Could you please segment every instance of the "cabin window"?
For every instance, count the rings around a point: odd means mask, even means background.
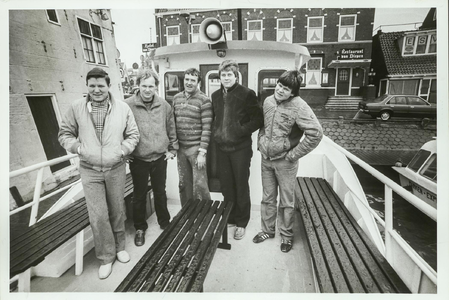
[[[262,33],[263,29],[262,24],[263,26],[262,20],[258,20],[254,21],[247,21],[247,40],[263,41],[263,35]]]
[[[175,45],[180,44],[180,35],[179,26],[167,26],[166,29],[167,46]]]
[[[422,175],[425,177],[426,177],[435,182],[437,182],[437,158],[436,154],[433,154],[429,160],[427,162],[420,173]]]
[[[213,94],[212,93],[220,89],[221,85],[220,77],[218,71],[219,70],[212,70],[207,73],[204,80],[205,84],[205,92],[209,97]],[[239,84],[242,84],[242,75],[239,71],[237,80]]]
[[[293,20],[291,19],[277,19],[277,41],[279,42],[292,43],[293,24]]]
[[[200,24],[195,24],[191,25],[191,43],[194,43],[201,42],[199,30],[200,28]]]
[[[225,34],[227,42],[228,41],[232,40],[232,22],[222,22],[222,24]]]
[[[338,41],[340,42],[355,41],[356,27],[356,15],[342,15],[341,17],[340,15],[339,30]]]
[[[277,81],[281,74],[285,72],[287,70],[283,69],[277,69],[273,70],[261,70],[258,75],[258,100],[261,105],[262,105],[264,100],[269,96],[273,95]]]
[[[56,10],[46,10],[47,18],[49,22],[55,24],[60,25],[58,17]]]
[[[165,96],[165,100],[171,105],[172,105],[174,96],[178,93],[184,90],[184,86],[183,82],[184,78],[184,72],[178,71],[180,72],[169,72],[165,73],[164,78]]]
[[[103,44],[103,39],[102,32],[100,26],[91,23],[84,20],[78,18],[78,23],[82,42],[84,53],[84,57],[87,62],[99,64],[106,65],[106,61]]]
[[[408,165],[407,167],[412,170],[416,172],[418,171],[427,159],[430,156],[431,152],[426,150],[420,149],[417,154],[416,154]]]
[[[320,16],[322,17],[308,17],[307,36],[307,42],[310,43],[319,43],[323,42],[324,22],[324,17]]]

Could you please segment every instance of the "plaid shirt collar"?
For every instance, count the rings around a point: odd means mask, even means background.
[[[93,101],[89,95],[89,93],[86,98],[87,104],[87,106],[89,113],[92,113],[92,103]],[[110,112],[112,108],[112,102],[110,98],[110,94],[108,94],[108,96],[106,100],[108,104],[108,109],[107,113],[111,113]]]

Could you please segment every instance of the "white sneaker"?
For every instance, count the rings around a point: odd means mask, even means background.
[[[239,240],[243,238],[245,234],[245,228],[241,227],[236,227],[234,235],[234,239],[237,240]]]
[[[105,279],[111,274],[112,270],[112,263],[108,263],[110,264],[101,265],[99,269],[99,278],[101,279]]]
[[[120,261],[122,263],[126,263],[130,261],[130,257],[127,251],[123,250],[124,251],[121,251],[117,253],[117,257],[118,261]]]

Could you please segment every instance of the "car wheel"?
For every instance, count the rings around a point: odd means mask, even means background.
[[[380,116],[381,120],[385,121],[390,119],[391,115],[392,114],[388,111],[382,111],[380,114]]]

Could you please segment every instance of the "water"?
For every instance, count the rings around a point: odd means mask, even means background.
[[[437,270],[437,223],[420,211],[397,194],[393,193],[393,211],[394,221],[393,227],[401,236],[433,269]],[[365,192],[368,201],[371,207],[384,219],[384,185],[363,169],[357,165],[352,165]],[[399,184],[399,175],[389,166],[373,166],[379,171]]]

